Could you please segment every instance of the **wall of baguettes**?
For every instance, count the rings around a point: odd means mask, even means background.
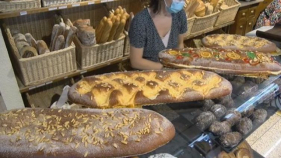
[[[109,16],[109,11],[114,10],[120,6],[125,9],[128,13],[132,12],[135,13],[143,8],[143,2],[139,0],[121,0],[117,1],[76,7],[66,9],[46,12],[3,19],[2,22],[2,31],[17,81],[19,91],[26,107],[49,107],[55,101],[56,101],[61,93],[64,86],[72,84],[85,76],[99,73],[98,69],[109,65],[121,62],[125,59],[123,56],[125,48],[125,39],[123,36],[119,39],[104,43],[88,46],[81,45],[80,40],[78,42],[74,40],[71,46],[58,50],[28,58],[22,58],[22,52],[18,49],[22,45],[14,40],[13,36],[16,33],[20,33],[24,34],[29,33],[33,36],[36,41],[43,40],[48,46],[50,46],[53,27],[58,20],[57,15],[60,15],[64,20],[65,23],[68,19],[73,22],[79,19],[90,19],[90,25],[96,28],[104,16]],[[20,105],[16,107],[21,107]]]

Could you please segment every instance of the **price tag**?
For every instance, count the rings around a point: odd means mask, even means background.
[[[57,9],[57,7],[53,7],[48,9],[50,11],[52,11]]]
[[[88,71],[84,71],[80,72],[80,74],[83,74],[87,72]]]
[[[59,9],[66,9],[68,7],[66,6],[60,6]]]
[[[107,2],[107,0],[101,0],[101,3],[103,3]]]
[[[37,88],[41,87],[45,85],[45,83],[37,86],[36,85]]]
[[[35,89],[37,87],[33,86],[35,87],[30,87],[29,90]]]
[[[72,4],[72,7],[76,7],[80,6],[80,4]]]
[[[116,0],[107,0],[107,2],[111,2]]]
[[[21,17],[23,15],[27,15],[27,11],[21,11],[20,13]]]
[[[95,1],[90,1],[92,2],[88,2],[88,6],[89,5],[95,4]]]

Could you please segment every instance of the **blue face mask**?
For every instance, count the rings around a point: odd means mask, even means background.
[[[166,7],[167,11],[170,13],[177,13],[182,10],[184,6],[184,2],[183,1],[179,2],[175,2],[174,0],[173,1],[170,7],[167,6],[166,0],[164,0]]]

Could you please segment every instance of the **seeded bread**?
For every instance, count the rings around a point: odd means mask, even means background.
[[[89,77],[84,78],[80,81],[72,86],[69,91],[68,97],[72,102],[94,108],[108,108],[129,107],[149,105],[165,103],[183,102],[218,98],[230,94],[232,91],[232,86],[228,81],[215,73],[198,70],[170,70],[166,71],[160,70],[158,71],[136,71],[112,73]]]
[[[13,110],[0,114],[0,157],[11,158],[25,158],[34,157],[39,158],[43,157],[76,158],[87,157],[91,158],[112,157],[125,157],[138,155],[148,153],[169,142],[174,137],[175,133],[174,127],[169,120],[157,113],[149,110],[139,109],[122,109],[100,110],[96,109],[78,110],[46,109],[22,109],[20,110]]]

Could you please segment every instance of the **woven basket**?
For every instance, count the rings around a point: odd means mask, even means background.
[[[195,17],[190,17],[192,18],[188,18],[187,21],[187,31],[186,36],[188,36],[192,33],[191,32],[195,19]]]
[[[128,33],[129,32],[125,32],[126,38],[125,37],[124,51],[124,56],[128,56],[130,53],[130,43]]]
[[[42,5],[43,7],[54,6],[60,5],[67,4],[79,3],[81,1],[79,0],[42,0]]]
[[[206,31],[211,30],[212,30],[217,19],[220,12],[216,12],[218,13],[214,13],[203,17],[195,17],[195,18],[191,31],[191,35],[194,35],[199,34]]]
[[[230,7],[226,9],[222,9],[219,14],[218,18],[215,24],[215,26],[216,26],[227,23],[228,22],[234,21],[235,18],[239,8],[241,4],[236,0],[225,0],[226,5],[227,5]]]
[[[15,11],[26,9],[39,8],[41,7],[41,1],[39,0],[25,0],[23,1],[13,1],[9,2],[5,1],[0,1],[0,12],[4,12]]]
[[[48,44],[50,41],[50,37],[54,23],[53,18],[54,16],[50,13],[46,13],[42,14],[33,14],[20,17],[5,19],[4,23],[6,34],[9,44],[11,50],[10,50],[17,74],[25,86],[30,85],[47,82],[57,77],[66,75],[71,73],[77,70],[76,58],[75,51],[75,47],[74,42],[70,47],[60,50],[28,58],[21,58],[10,31],[19,30],[17,31],[24,34],[27,33],[31,33],[36,40],[42,39]]]
[[[125,36],[117,40],[114,40],[110,42],[107,42],[103,44],[98,44],[91,46],[86,46],[82,44],[81,43],[79,39],[75,36],[74,38],[74,42],[76,46],[77,60],[79,65],[82,70],[85,69],[104,63],[117,58],[123,57],[124,46],[124,42]]]

